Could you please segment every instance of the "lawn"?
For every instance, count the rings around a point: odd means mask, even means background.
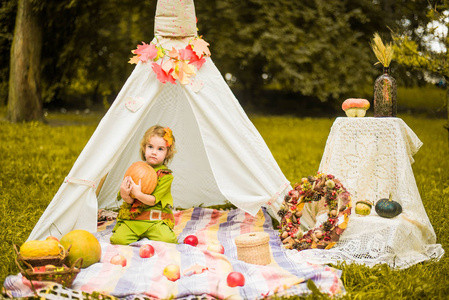
[[[29,234],[64,179],[71,167],[93,132],[101,116],[93,114],[57,114],[51,113],[47,115],[48,123],[11,124],[0,120],[1,155],[0,162],[0,250],[3,258],[0,262],[0,279],[2,283],[7,275],[16,274],[18,270],[14,262],[13,244],[22,244],[27,238]],[[343,299],[438,299],[448,298],[449,260],[446,255],[438,262],[425,262],[397,272],[385,266],[371,268],[355,265],[336,265],[343,271],[342,276],[347,292]],[[449,147],[446,132],[443,127],[445,120],[399,115],[418,136],[424,144],[414,158],[413,169],[422,200],[437,235],[437,241],[447,250],[449,234],[445,230],[449,222],[444,212],[449,211]],[[301,118],[282,116],[253,116],[251,119],[267,143],[280,167],[288,179],[294,182],[305,176],[316,173],[319,165],[329,131],[335,118]],[[326,298],[315,294],[308,298]]]

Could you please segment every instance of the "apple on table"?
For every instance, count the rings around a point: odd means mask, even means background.
[[[123,256],[119,254],[117,254],[113,256],[110,261],[111,264],[120,265],[123,267],[125,267],[127,264],[127,259]]]
[[[178,265],[174,264],[170,264],[166,266],[163,271],[163,275],[169,280],[171,281],[175,281],[179,279],[180,277],[180,268]]]
[[[227,279],[227,283],[229,287],[244,286],[245,284],[245,278],[243,274],[239,272],[232,272],[228,274]]]
[[[153,246],[149,244],[145,244],[140,247],[139,252],[140,257],[144,258],[148,258],[152,257],[155,253],[155,250]]]
[[[194,235],[187,235],[184,239],[184,244],[188,244],[195,247],[198,245],[198,238]]]
[[[211,243],[207,248],[207,250],[218,253],[223,254],[224,254],[224,248],[221,244],[217,243]]]

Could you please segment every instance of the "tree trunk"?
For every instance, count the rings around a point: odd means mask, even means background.
[[[18,4],[15,28],[13,42],[11,47],[10,68],[9,88],[8,103],[8,118],[11,122],[34,121],[32,120],[43,121],[42,106],[41,87],[40,61],[42,46],[42,27],[39,21],[39,12],[33,9],[31,0],[19,0]]]
[[[449,83],[446,77],[446,106],[447,118],[446,125],[444,125],[444,129],[445,127],[447,131],[447,136],[448,146],[449,144]]]

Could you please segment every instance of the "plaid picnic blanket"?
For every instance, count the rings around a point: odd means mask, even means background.
[[[194,296],[219,299],[254,299],[265,298],[269,296],[304,295],[311,293],[310,287],[316,286],[322,294],[336,295],[344,293],[344,288],[340,279],[341,271],[328,266],[292,261],[282,247],[277,230],[273,229],[271,217],[263,209],[254,217],[238,209],[223,211],[197,207],[175,213],[175,229],[179,244],[172,244],[144,239],[127,246],[109,244],[109,238],[115,222],[109,222],[100,227],[96,235],[102,247],[102,256],[100,262],[81,270],[73,283],[71,291],[96,292],[124,299],[148,299],[187,298]],[[246,232],[267,232],[270,237],[270,247],[271,263],[265,266],[246,263],[238,259],[234,238]],[[28,281],[19,274],[7,277],[4,283],[4,291],[14,297],[31,296],[33,292]],[[163,270],[167,264],[178,264],[181,269],[181,276],[179,280],[171,282],[163,274]],[[241,287],[229,287],[226,282],[227,275],[233,271],[241,272],[245,277],[245,285]],[[140,258],[139,247],[147,242],[155,248],[155,255],[150,258]],[[127,257],[127,265],[124,267],[111,264],[110,260],[116,253]],[[216,241],[225,247],[224,254],[208,251],[206,247]],[[199,241],[197,248],[183,243],[184,238],[190,234],[195,234]],[[198,274],[192,273],[182,274],[188,269],[195,265],[207,267],[203,272]],[[35,286],[42,291],[56,284],[40,282]],[[315,285],[309,285],[311,280]]]

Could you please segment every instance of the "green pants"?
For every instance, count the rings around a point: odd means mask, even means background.
[[[169,226],[162,221],[142,221],[134,220],[130,221],[118,221],[116,225],[113,230],[113,234],[110,239],[112,244],[116,244],[127,245],[137,241],[145,237],[150,240],[167,242],[168,243],[177,243],[177,238],[175,234]]]

